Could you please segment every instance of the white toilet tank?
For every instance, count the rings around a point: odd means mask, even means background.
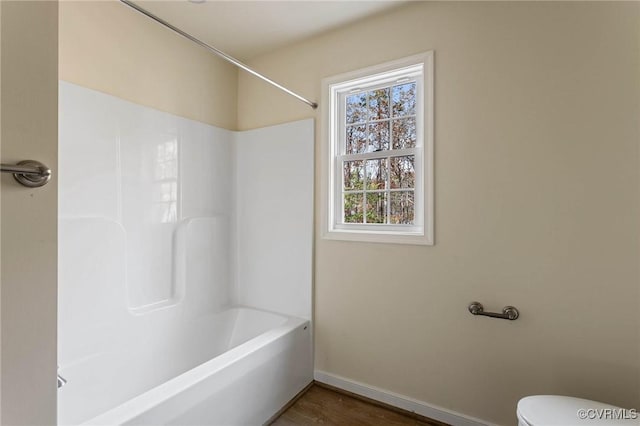
[[[640,415],[633,409],[626,409],[594,401],[572,397],[552,395],[539,395],[522,398],[518,403],[517,408],[518,426],[603,426],[618,425],[623,426],[640,425]]]

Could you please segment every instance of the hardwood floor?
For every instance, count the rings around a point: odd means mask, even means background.
[[[382,405],[358,396],[337,391],[315,383],[270,425],[275,426],[301,426],[305,425],[346,426],[402,426],[406,425],[419,426],[443,426],[444,424],[418,415]]]

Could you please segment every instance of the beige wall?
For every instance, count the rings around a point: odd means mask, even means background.
[[[607,401],[619,405],[640,408],[640,323],[639,230],[640,3],[626,3],[420,2],[251,60],[250,65],[312,99],[320,99],[321,78],[429,50],[435,50],[435,121],[436,243],[434,247],[355,243],[317,239],[315,261],[316,368],[486,420],[504,424],[514,424],[516,401],[527,394],[556,393]],[[316,235],[320,234],[319,184],[327,177],[321,163],[320,128],[325,125],[319,113],[244,74],[239,74],[238,125],[242,130],[309,117],[317,118]],[[494,311],[512,303],[521,310],[521,319],[513,322],[470,316],[466,306],[475,299]]]
[[[97,1],[80,1],[62,0],[60,4],[60,79],[113,95],[143,105],[227,129],[236,129],[236,105],[237,73],[236,68],[115,0]]]
[[[18,185],[8,174],[1,175],[0,248],[1,312],[0,425],[47,425],[56,423],[56,356],[57,254],[57,116],[58,7],[55,1],[32,2],[16,1],[1,1],[0,6],[1,11],[1,67],[0,102],[2,116],[0,162],[11,163],[26,159],[40,160],[54,170],[52,182],[41,188],[31,189]]]

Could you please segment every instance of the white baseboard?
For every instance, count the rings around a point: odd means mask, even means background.
[[[321,371],[314,370],[314,379],[319,382],[377,401],[436,420],[455,426],[496,426],[491,423],[430,404],[378,388],[338,376]]]

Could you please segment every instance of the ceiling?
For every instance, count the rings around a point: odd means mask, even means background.
[[[135,0],[135,3],[184,31],[225,52],[244,60],[260,54],[355,21],[405,3],[401,0],[386,0],[372,1],[364,0],[322,1],[313,0],[277,1],[208,0],[199,4],[186,0]]]

